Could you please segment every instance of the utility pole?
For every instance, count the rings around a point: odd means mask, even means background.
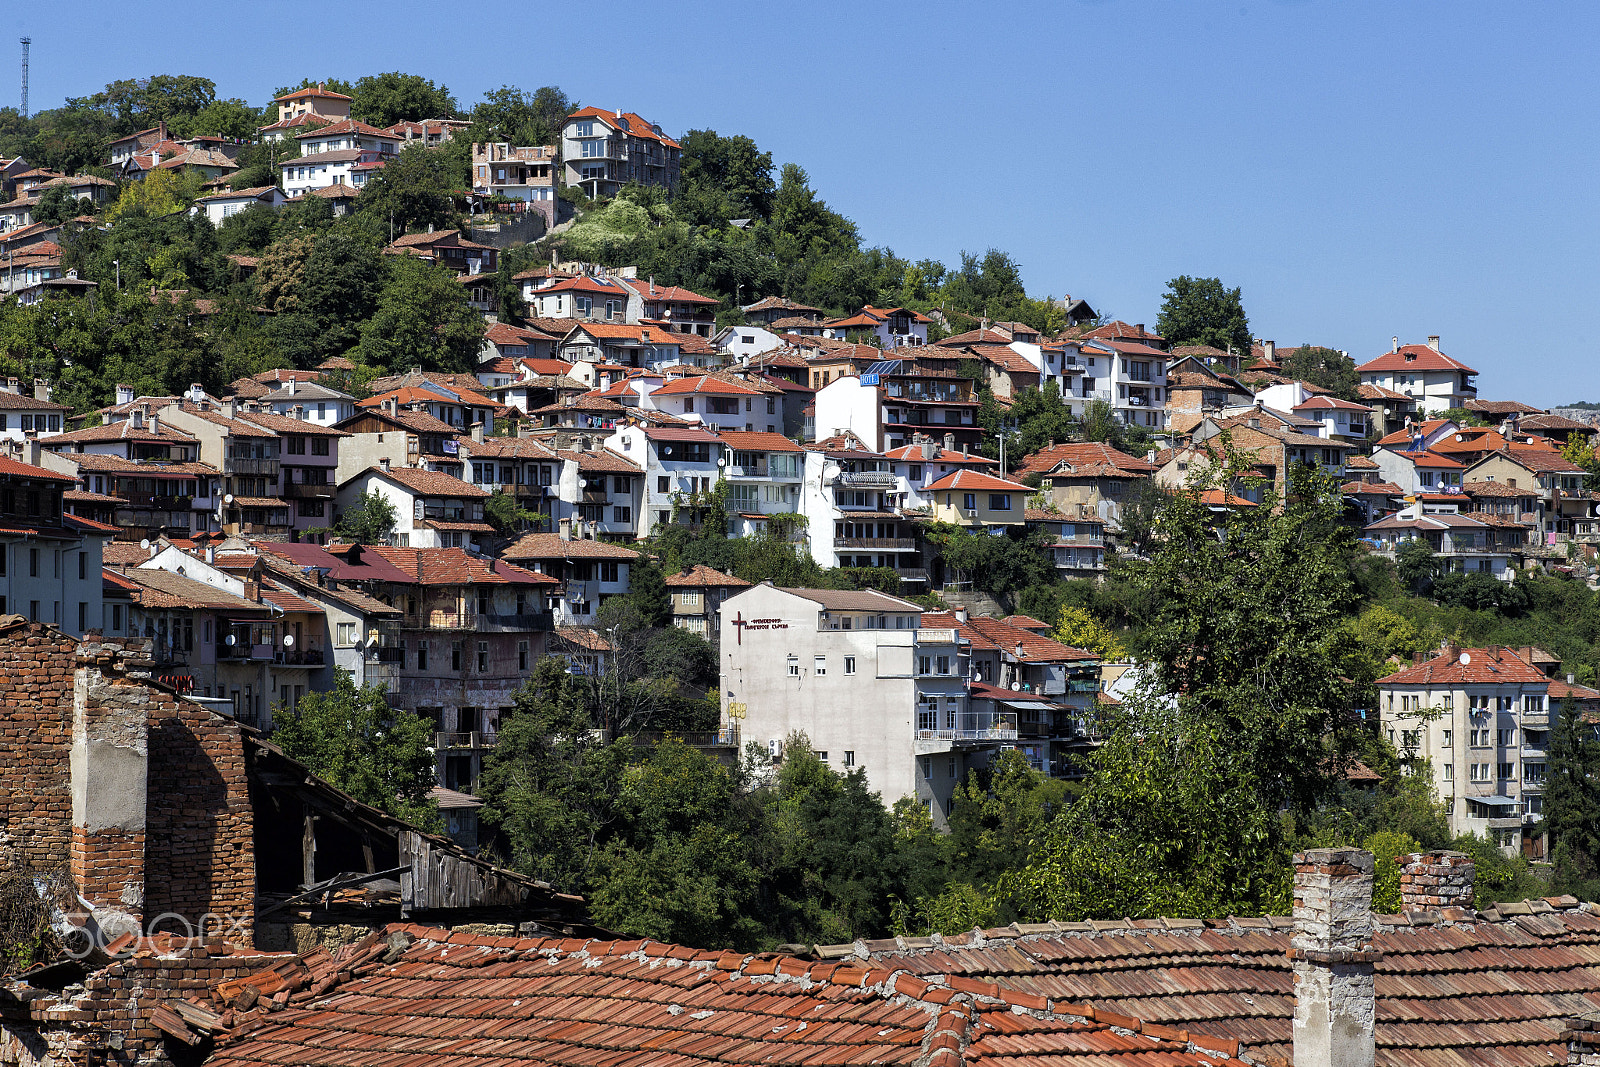
[[[22,51],[21,58],[21,104],[20,109],[23,118],[27,118],[29,114],[29,52],[32,38],[25,36],[20,38]]]

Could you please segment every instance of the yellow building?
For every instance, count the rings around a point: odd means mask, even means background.
[[[922,496],[931,503],[934,519],[966,527],[1021,526],[1025,521],[1025,503],[1032,490],[1021,484],[976,471],[963,469],[954,472],[923,489]]]

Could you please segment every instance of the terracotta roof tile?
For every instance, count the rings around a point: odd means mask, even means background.
[[[974,470],[963,469],[952,472],[924,487],[923,492],[930,493],[951,490],[997,492],[1013,492],[1032,493],[1033,491],[1026,486]]]
[[[1421,664],[1409,667],[1380,679],[1374,684],[1378,686],[1417,685],[1498,684],[1542,685],[1550,679],[1506,647],[1464,649],[1454,655],[1436,657]]]
[[[441,472],[409,467],[391,467],[387,472],[378,467],[369,467],[363,472],[347,480],[344,485],[368,474],[378,474],[420,495],[468,498],[481,498],[489,496],[488,492],[451,475]]]
[[[580,559],[607,559],[630,561],[637,559],[641,553],[623,546],[603,541],[584,539],[565,540],[557,533],[527,533],[502,553],[507,560]]]
[[[509,563],[471,554],[461,548],[404,548],[384,546],[368,546],[365,552],[376,555],[405,574],[408,582],[425,585],[494,584],[549,585],[558,584],[557,579]]]
[[[696,564],[687,570],[666,576],[665,585],[669,587],[691,587],[695,588],[714,587],[740,588],[750,586],[750,582],[722,573],[704,565]]]
[[[1019,477],[1032,473],[1048,474],[1064,463],[1074,468],[1086,464],[1109,465],[1131,478],[1146,475],[1158,469],[1154,464],[1121,452],[1103,443],[1061,444],[1045,448],[1027,457],[1015,473]]]
[[[1358,374],[1382,371],[1416,371],[1445,370],[1463,372],[1472,376],[1478,372],[1462,363],[1426,345],[1412,344],[1401,346],[1395,351],[1383,354],[1356,367]]]

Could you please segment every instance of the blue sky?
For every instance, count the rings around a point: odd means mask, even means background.
[[[518,6],[509,11],[406,0],[238,5],[181,0],[142,4],[89,0],[64,19],[45,5],[13,5],[11,23],[33,37],[31,103],[38,110],[120,78],[179,72],[212,77],[221,93],[262,105],[279,83],[399,69],[446,83],[466,106],[495,86],[557,84],[582,103],[637,111],[676,134],[695,127],[751,136],[779,162],[800,162],[828,203],[857,221],[866,239],[909,257],[955,261],[962,250],[1006,249],[1035,295],[1071,293],[1124,320],[1154,324],[1166,280],[1183,272],[1242,286],[1254,333],[1286,344],[1319,343],[1371,359],[1390,345],[1442,334],[1444,350],[1480,370],[1480,396],[1551,404],[1600,397],[1600,369],[1587,319],[1597,300],[1595,81],[1593,58],[1600,4],[1107,0],[1043,3],[731,2]],[[14,76],[0,104],[17,102]]]

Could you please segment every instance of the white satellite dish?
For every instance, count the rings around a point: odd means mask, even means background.
[[[234,646],[237,642],[236,635],[229,633],[225,638],[225,644],[229,646]]]
[[[1466,666],[1471,664],[1472,660],[1470,653],[1462,652],[1457,660],[1461,665]]]
[[[151,546],[151,542],[147,539],[142,539],[140,543],[140,548],[147,551]]]
[[[292,634],[285,634],[283,640],[284,647],[291,648],[294,646],[295,642],[294,638]]]
[[[1023,688],[1021,682],[1012,682],[1009,688],[1013,691],[1019,691]]]
[[[232,505],[235,499],[234,495],[230,493],[224,496],[224,503],[228,505]]]

